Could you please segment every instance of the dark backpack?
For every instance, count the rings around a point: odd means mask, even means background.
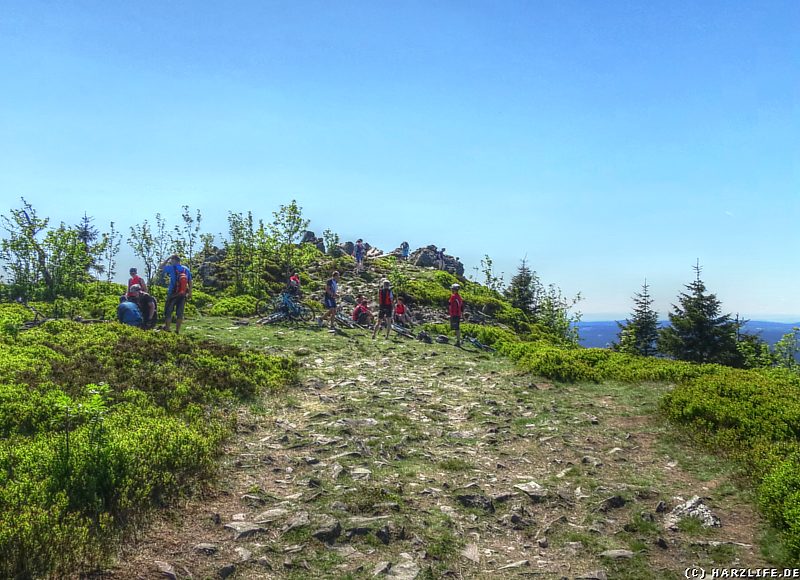
[[[417,336],[417,340],[419,340],[426,343],[431,344],[433,341],[430,335],[425,331],[420,331]]]

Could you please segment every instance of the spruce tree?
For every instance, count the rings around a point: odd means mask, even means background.
[[[625,324],[617,322],[620,331],[618,335],[620,343],[612,345],[614,349],[625,353],[646,356],[654,356],[657,352],[658,328],[658,314],[652,308],[653,300],[649,293],[649,287],[645,278],[641,293],[634,294],[634,311],[630,319],[626,319]]]
[[[729,314],[721,314],[721,304],[714,294],[708,292],[700,276],[701,269],[699,263],[695,266],[696,280],[685,286],[688,291],[679,295],[679,305],[673,305],[673,312],[669,313],[670,326],[660,330],[658,346],[660,351],[680,360],[702,363],[715,363],[733,366],[741,366],[740,355],[737,348],[737,334],[739,327]]]
[[[531,270],[527,264],[527,260],[523,259],[505,292],[506,296],[514,307],[520,309],[528,315],[532,317],[536,315],[542,295],[542,285],[535,271]]]

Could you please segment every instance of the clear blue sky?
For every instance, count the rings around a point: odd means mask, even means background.
[[[22,196],[55,220],[76,223],[85,210],[102,226],[112,219],[124,228],[159,211],[176,220],[182,203],[202,209],[209,232],[224,232],[226,212],[251,210],[260,218],[296,197],[318,233],[327,228],[390,250],[406,238],[413,247],[434,243],[461,257],[470,270],[488,253],[502,272],[511,273],[524,255],[545,281],[584,295],[580,310],[601,318],[629,313],[632,295],[647,277],[662,317],[693,274],[692,266],[699,257],[705,281],[729,310],[751,318],[799,318],[800,118],[800,1],[726,1],[346,2],[312,1],[136,2],[4,0],[0,16],[0,210],[5,213]]]

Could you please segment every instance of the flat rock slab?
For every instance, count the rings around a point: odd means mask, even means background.
[[[194,546],[193,549],[196,552],[202,553],[207,555],[211,555],[215,554],[218,550],[218,546],[213,544],[207,543],[201,543]]]
[[[575,577],[575,580],[608,580],[608,577],[605,571],[601,570],[597,570],[581,574]]]
[[[399,580],[414,580],[420,575],[420,568],[414,561],[407,560],[391,567],[387,574],[386,573],[387,578],[393,578]]]
[[[614,559],[629,559],[633,558],[634,554],[632,551],[620,549],[616,549],[614,550],[608,550],[601,553],[600,556],[605,558]]]
[[[527,495],[534,501],[538,503],[545,500],[548,495],[548,491],[542,486],[534,481],[515,485],[513,487],[523,492]]]
[[[269,523],[285,518],[289,514],[288,510],[281,508],[274,508],[261,513],[257,515],[254,519],[254,523],[260,524],[263,523]]]
[[[237,539],[247,538],[267,530],[264,527],[255,523],[234,521],[227,524],[223,527],[234,531],[235,533],[234,539],[239,540]]]
[[[503,566],[497,569],[497,571],[513,569],[530,566],[530,560],[521,560],[520,561],[516,561]]]

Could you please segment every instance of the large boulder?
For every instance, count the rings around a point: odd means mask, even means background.
[[[436,256],[437,248],[434,244],[425,247],[419,248],[410,254],[409,258],[409,262],[414,265],[422,267],[437,267]],[[445,270],[458,276],[464,276],[464,267],[458,257],[454,257],[445,253]],[[399,249],[395,251],[399,252]]]

